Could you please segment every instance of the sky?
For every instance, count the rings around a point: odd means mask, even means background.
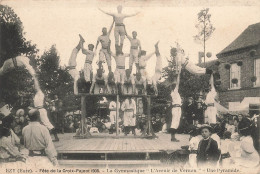
[[[189,57],[191,62],[198,63],[198,52],[203,50],[203,46],[195,42],[193,38],[198,32],[195,26],[197,23],[197,15],[200,10],[204,8],[210,8],[211,22],[216,29],[209,40],[206,43],[206,51],[212,53],[212,57],[207,59],[207,61],[216,59],[216,55],[241,34],[249,25],[260,22],[260,5],[259,1],[248,0],[247,2],[233,0],[227,1],[222,0],[218,1],[212,1],[202,0],[197,3],[193,1],[179,1],[167,0],[163,1],[153,0],[145,0],[141,1],[131,0],[127,0],[121,1],[117,0],[111,1],[102,0],[86,1],[81,0],[77,1],[73,0],[48,0],[44,1],[40,0],[36,1],[26,0],[4,0],[0,3],[12,7],[23,23],[26,39],[32,41],[40,50],[39,55],[42,55],[44,51],[49,49],[55,43],[61,60],[60,65],[67,65],[72,50],[78,44],[79,38],[78,34],[81,34],[85,39],[85,47],[90,43],[95,45],[103,27],[109,28],[112,22],[112,17],[104,14],[97,9],[99,8],[109,12],[116,12],[116,8],[119,4],[123,5],[123,13],[130,14],[140,12],[137,16],[125,19],[124,22],[128,32],[137,31],[143,49],[149,53],[154,51],[154,44],[160,39],[159,47],[163,60],[162,65],[167,67],[167,61],[166,57],[170,58],[170,49],[175,46],[175,41],[179,42],[181,46]],[[153,75],[155,66],[156,58],[154,55],[148,62],[147,67],[149,75]],[[83,69],[85,56],[80,52],[77,59],[77,70]],[[129,41],[126,39],[124,43],[124,53],[129,53]],[[112,41],[112,50],[114,50],[114,32],[113,30],[110,37]],[[113,59],[112,64],[112,69],[115,70],[115,63]],[[97,55],[94,59],[95,63],[98,59],[98,50]],[[94,63],[94,70],[97,66]],[[126,67],[129,67],[127,62]]]

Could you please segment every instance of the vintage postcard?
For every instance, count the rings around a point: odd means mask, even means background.
[[[49,173],[80,174],[96,173],[141,174],[152,173],[161,174],[179,173],[212,174],[260,174],[260,0],[200,0],[196,1],[188,0],[44,0],[0,0],[0,174],[45,174]]]

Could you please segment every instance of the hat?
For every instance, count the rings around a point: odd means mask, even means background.
[[[22,112],[24,115],[24,110],[22,109],[18,109],[16,113],[16,116],[19,116]]]
[[[213,128],[209,125],[208,124],[205,124],[201,125],[201,126],[199,130],[202,131],[202,129],[206,128],[211,132],[213,132]]]

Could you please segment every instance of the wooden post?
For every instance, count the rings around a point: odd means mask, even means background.
[[[147,119],[146,130],[144,130],[144,134],[142,136],[145,138],[155,138],[157,137],[154,132],[152,127],[151,118],[151,98],[149,94],[146,98],[147,100]]]
[[[81,134],[84,135],[85,131],[84,133],[84,128],[86,116],[86,96],[81,96]]]
[[[86,124],[85,126],[86,114],[86,96],[81,96],[81,126],[80,128],[74,137],[79,138],[89,138],[91,135],[88,130]]]
[[[118,138],[119,132],[118,128],[119,126],[118,120],[119,116],[119,105],[118,107],[119,101],[119,96],[117,93],[116,104],[116,135]]]

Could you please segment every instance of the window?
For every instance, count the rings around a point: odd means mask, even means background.
[[[256,87],[260,86],[260,59],[255,59],[255,63],[254,68],[255,66],[254,71],[255,71],[254,74],[255,72],[256,82],[254,84],[254,86],[258,86]]]
[[[237,65],[237,63],[233,63],[235,64],[231,64],[230,73],[230,89],[236,89],[240,88],[240,82],[241,84],[240,75],[241,69],[240,71],[240,66]],[[236,80],[234,79],[237,79],[237,83],[232,83]]]

